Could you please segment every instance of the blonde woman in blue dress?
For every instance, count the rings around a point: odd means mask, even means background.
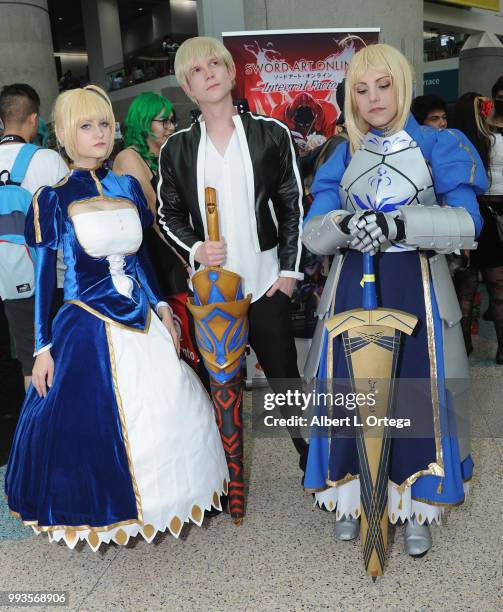
[[[24,403],[8,465],[5,487],[9,508],[38,533],[47,532],[50,541],[64,540],[71,549],[83,539],[96,551],[102,543],[124,544],[139,533],[150,543],[158,531],[168,530],[177,537],[186,521],[202,524],[205,509],[220,508],[220,495],[227,491],[228,471],[210,400],[197,377],[178,357],[179,344],[169,308],[158,296],[153,275],[141,245],[143,229],[153,222],[138,180],[128,176],[117,176],[102,166],[112,149],[115,120],[109,98],[101,88],[90,86],[61,93],[55,104],[55,127],[58,139],[74,163],[71,172],[57,186],[44,188],[35,195],[26,225],[27,242],[37,250],[36,347],[33,381]],[[62,248],[66,265],[65,301],[51,328],[50,313],[56,278],[56,249]]]

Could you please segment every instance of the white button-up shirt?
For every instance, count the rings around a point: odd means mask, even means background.
[[[243,294],[252,293],[252,303],[262,297],[280,275],[277,247],[257,253],[253,239],[249,216],[247,182],[244,164],[237,134],[235,129],[224,155],[220,154],[211,141],[210,137],[206,135],[205,168],[205,187],[214,187],[217,193],[217,206],[219,217],[220,236],[224,238],[226,249],[226,258],[223,267],[240,275],[243,280]]]

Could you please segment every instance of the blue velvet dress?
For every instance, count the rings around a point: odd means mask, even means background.
[[[150,265],[142,250],[142,229],[151,225],[152,219],[138,181],[130,176],[118,176],[102,168],[94,171],[75,169],[55,187],[45,187],[36,194],[26,221],[26,241],[36,249],[36,353],[50,349],[54,362],[54,381],[45,398],[39,397],[32,385],[28,390],[16,432],[4,483],[10,509],[38,533],[47,532],[51,541],[62,539],[71,547],[83,539],[96,551],[102,542],[123,544],[139,533],[150,542],[158,531],[170,530],[176,537],[188,519],[200,525],[206,508],[220,504],[219,498],[226,488],[228,472],[210,400],[196,376],[177,356],[173,341],[154,311],[160,303]],[[50,327],[50,314],[56,281],[56,249],[63,249],[66,270],[64,288],[65,302]]]
[[[436,253],[402,249],[398,244],[388,252],[378,253],[375,257],[377,292],[380,306],[404,311],[418,316],[418,324],[413,334],[402,338],[397,374],[398,378],[418,381],[421,397],[418,401],[404,401],[396,401],[396,418],[419,418],[424,436],[407,437],[404,433],[392,439],[389,478],[389,513],[391,522],[406,519],[415,514],[420,523],[440,519],[442,508],[464,501],[464,481],[471,478],[473,463],[469,454],[460,456],[452,394],[446,386],[443,334],[446,325],[452,326],[456,321],[446,321],[442,319],[428,261]],[[411,116],[403,129],[412,140],[411,146],[418,147],[428,167],[436,201],[451,206],[462,206],[469,211],[478,235],[482,224],[476,197],[486,189],[487,179],[481,160],[471,144],[462,133],[452,130],[440,130],[419,126]],[[358,475],[359,467],[355,437],[334,427],[330,431],[317,428],[312,433],[305,482],[306,489],[316,492],[317,502],[336,512],[337,519],[348,516],[358,517],[360,511]],[[319,170],[312,188],[314,202],[306,219],[344,208],[339,186],[351,163],[350,146],[346,143],[339,146],[333,155]],[[348,249],[343,256],[330,313],[334,314],[361,307],[362,253]],[[347,379],[349,375],[343,343],[339,337],[333,339],[330,348],[326,331],[317,379]],[[413,197],[403,199],[398,192],[395,198],[386,198],[376,203],[373,195],[359,202],[361,208],[372,208],[386,212],[401,206],[414,204]],[[382,179],[390,169],[383,165],[375,174]],[[335,408],[331,416],[342,417],[348,414]],[[368,190],[371,194],[376,185],[369,177]],[[327,414],[327,407],[319,406],[320,414]],[[456,307],[458,301],[450,287]],[[378,130],[371,131],[382,138]]]

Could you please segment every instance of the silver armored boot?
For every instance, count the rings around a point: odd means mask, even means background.
[[[421,526],[414,517],[407,520],[405,527],[405,551],[410,555],[414,557],[421,557],[425,555],[432,546],[432,540],[430,530],[428,525],[426,522]]]
[[[359,533],[359,529],[360,523],[359,519],[353,518],[351,516],[347,517],[344,515],[341,519],[336,521],[334,530],[335,534],[335,538],[339,540],[348,541],[352,540],[358,537]]]

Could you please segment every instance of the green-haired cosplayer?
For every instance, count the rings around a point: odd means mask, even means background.
[[[154,92],[144,92],[137,96],[130,105],[125,121],[125,130],[124,139],[126,148],[118,154],[114,162],[113,171],[121,175],[131,175],[139,180],[151,211],[156,216],[158,206],[157,201],[157,182],[158,158],[161,146],[176,129],[175,113],[171,101]],[[153,227],[145,233],[145,239],[151,260],[156,272],[164,300],[187,290],[187,281],[183,263],[172,248],[161,238],[156,222]]]

